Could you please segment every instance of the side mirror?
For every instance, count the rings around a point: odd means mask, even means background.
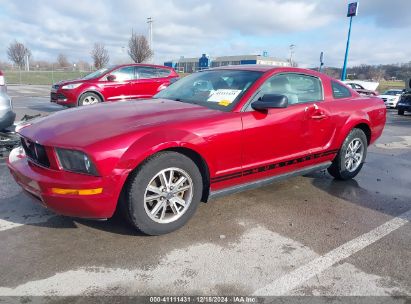
[[[107,81],[110,81],[111,82],[116,80],[116,76],[114,75],[108,75],[107,77]]]
[[[288,105],[288,99],[285,95],[275,94],[265,94],[260,98],[256,101],[251,104],[252,108],[256,110],[266,110],[272,108],[286,108]]]

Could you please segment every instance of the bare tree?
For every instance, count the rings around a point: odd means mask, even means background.
[[[7,51],[8,58],[17,65],[21,68],[23,68],[25,63],[25,60],[26,56],[31,56],[31,52],[27,47],[26,49],[25,45],[19,42],[15,41],[15,42],[11,43],[8,48]]]
[[[93,48],[91,52],[91,56],[94,62],[94,66],[98,69],[99,69],[105,66],[109,61],[109,57],[108,52],[103,43],[95,43]]]
[[[139,63],[146,61],[152,57],[153,53],[145,36],[143,35],[138,35],[132,32],[132,36],[129,40],[128,47],[128,53],[131,58],[134,62]]]
[[[90,71],[90,64],[88,62],[81,60],[80,60],[76,63],[79,70],[80,71]]]
[[[64,68],[69,67],[70,65],[70,64],[65,54],[60,53],[57,57],[57,62],[59,66],[59,67]]]

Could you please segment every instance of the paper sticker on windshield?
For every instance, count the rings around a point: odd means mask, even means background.
[[[218,102],[224,101],[227,103],[232,103],[242,91],[242,90],[222,89],[218,89],[220,90],[214,90],[210,92],[210,95],[207,101],[214,102]]]

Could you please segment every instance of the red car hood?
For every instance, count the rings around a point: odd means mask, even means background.
[[[85,147],[106,139],[122,135],[152,127],[162,127],[166,128],[168,124],[175,123],[181,123],[182,126],[187,121],[215,116],[224,115],[224,112],[192,104],[168,100],[154,99],[149,100],[141,100],[112,103],[106,103],[61,111],[34,121],[31,125],[23,128],[19,131],[21,135],[47,146],[74,147]]]
[[[69,80],[63,80],[56,83],[54,84],[57,85],[60,87],[64,85],[79,83],[81,83],[89,81],[90,80],[82,79],[73,79]]]

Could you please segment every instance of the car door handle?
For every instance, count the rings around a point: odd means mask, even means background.
[[[311,118],[317,120],[325,119],[327,117],[326,115],[322,113],[317,113],[319,114],[312,115]]]

